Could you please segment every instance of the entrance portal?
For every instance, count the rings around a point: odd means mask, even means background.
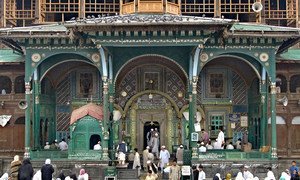
[[[144,139],[143,144],[144,142],[144,148],[142,149],[145,149],[147,145],[148,146],[150,147],[151,145],[151,138],[156,132],[160,135],[160,131],[159,124],[157,121],[153,122],[154,121],[147,121],[146,123],[145,121],[144,128]],[[158,144],[159,146],[160,148],[160,144]],[[160,137],[159,135],[159,140],[160,138]]]
[[[166,133],[167,115],[165,110],[158,109],[144,110],[138,109],[137,112],[137,128],[136,126],[137,136],[136,142],[138,150],[143,150],[147,145],[147,133],[150,141],[150,136],[148,132],[150,132],[152,128],[155,129],[156,127],[159,134],[165,134]],[[161,136],[159,135],[159,144],[161,145],[166,143],[167,141],[166,136]]]

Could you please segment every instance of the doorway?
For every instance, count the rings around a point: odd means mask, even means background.
[[[94,146],[94,145],[98,143],[98,141],[101,141],[100,135],[96,134],[93,134],[90,138],[90,144],[89,149],[93,150]]]
[[[168,126],[167,119],[167,115],[165,110],[158,109],[144,110],[138,109],[137,112],[136,136],[137,137],[131,137],[135,139],[136,143],[136,146],[140,152],[141,151],[147,146],[147,134],[152,128],[155,129],[156,127],[159,134],[164,134],[168,133],[167,129],[165,128]],[[159,143],[160,145],[164,145],[168,142],[168,137],[166,136],[159,136]]]
[[[153,137],[155,133],[158,133],[159,135],[159,140],[160,138],[160,129],[159,124],[156,120],[155,122],[151,121],[147,121],[146,123],[145,121],[144,128],[144,135],[143,148],[144,150],[147,146],[151,146],[151,141],[150,143],[151,137],[152,135]],[[158,144],[159,146],[160,148],[160,144]]]

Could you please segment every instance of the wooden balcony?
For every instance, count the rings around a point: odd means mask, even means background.
[[[133,0],[135,1],[127,2],[123,3],[123,5],[121,1],[121,14],[137,14],[135,13],[142,14],[176,14],[176,15],[180,14],[180,4],[163,0]]]

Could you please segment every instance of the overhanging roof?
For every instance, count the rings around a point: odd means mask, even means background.
[[[24,56],[18,53],[17,53],[10,49],[0,49],[0,63],[17,63],[24,62],[25,60]]]
[[[289,50],[281,54],[276,58],[279,60],[296,60],[300,61],[300,49],[289,49]]]

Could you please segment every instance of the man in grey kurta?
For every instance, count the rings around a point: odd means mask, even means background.
[[[177,150],[176,154],[177,164],[179,165],[183,165],[183,152],[184,150],[183,145],[180,145],[178,149]]]

